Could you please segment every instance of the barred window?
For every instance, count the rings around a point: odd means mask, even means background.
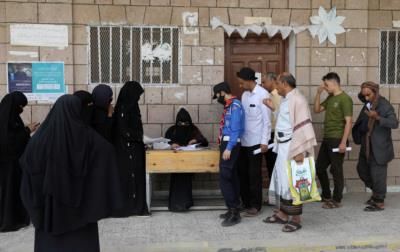
[[[130,80],[134,80],[144,84],[179,84],[181,57],[180,36],[178,27],[150,27],[114,26],[99,26],[97,27],[90,27],[90,82],[93,84],[101,83],[110,84],[120,84]]]
[[[381,31],[380,36],[380,54],[379,61],[380,70],[379,68],[380,82],[382,84],[400,84],[400,52],[399,48],[400,42],[400,36],[399,31]]]

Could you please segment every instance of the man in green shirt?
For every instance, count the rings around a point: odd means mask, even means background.
[[[352,117],[353,103],[351,97],[346,94],[340,87],[340,79],[337,73],[331,72],[322,78],[323,84],[319,87],[315,98],[314,107],[314,113],[320,113],[325,111],[324,128],[324,135],[316,163],[316,170],[322,188],[323,208],[328,209],[340,207],[343,195],[344,184],[343,165],[345,153],[349,135],[352,127]],[[331,194],[330,184],[327,171],[330,165],[330,171],[333,177],[334,185],[333,198]],[[324,102],[320,103],[320,96],[325,90],[329,95]],[[338,152],[333,151],[334,148],[339,148]]]

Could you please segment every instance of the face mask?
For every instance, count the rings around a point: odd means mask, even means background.
[[[359,100],[363,103],[364,103],[364,104],[368,102],[364,96],[360,93],[358,95]]]
[[[224,96],[220,96],[217,98],[217,102],[225,106],[226,103],[225,98]]]

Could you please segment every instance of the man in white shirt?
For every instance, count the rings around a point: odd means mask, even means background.
[[[263,100],[270,97],[269,93],[263,88],[256,84],[255,72],[251,69],[246,67],[240,70],[237,74],[238,79],[241,86],[245,91],[242,95],[242,103],[245,114],[245,121],[244,132],[241,138],[241,148],[238,163],[238,168],[240,180],[240,188],[241,198],[243,206],[246,210],[245,217],[252,217],[258,215],[262,205],[262,176],[261,172],[262,158],[262,153],[267,152],[271,129],[271,110],[263,104]]]

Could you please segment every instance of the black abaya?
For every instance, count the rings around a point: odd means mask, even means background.
[[[184,146],[188,145],[191,140],[195,139],[197,144],[204,147],[208,146],[208,142],[201,133],[199,129],[193,124],[190,115],[186,110],[182,108],[178,113],[176,119],[176,124],[168,129],[165,135],[165,137],[171,140],[170,144],[179,144],[180,146]],[[170,181],[169,202],[168,207],[170,211],[180,212],[189,210],[189,208],[193,206],[192,189],[192,173],[172,173]]]
[[[115,111],[114,145],[116,149],[118,164],[124,196],[125,206],[121,209],[115,212],[114,217],[124,217],[134,215],[147,215],[149,214],[146,202],[145,162],[145,150],[143,140],[143,130],[140,111],[138,101],[144,91],[139,83],[131,81],[126,83],[121,90],[116,104]]]
[[[0,105],[0,232],[15,231],[22,227],[29,225],[30,222],[28,214],[23,206],[19,192],[21,181],[21,169],[18,162],[19,157],[21,156],[30,137],[30,130],[24,126],[23,122],[19,115],[23,108],[28,103],[25,95],[19,92],[13,92],[4,97]]]
[[[21,197],[34,225],[36,233],[35,240],[35,251],[99,251],[97,220],[109,217],[111,213],[122,206],[120,180],[116,165],[115,152],[113,146],[100,136],[90,127],[83,122],[81,115],[81,102],[77,97],[70,95],[64,95],[58,99],[44,122],[28,144],[25,151],[20,160],[23,176],[21,188]]]
[[[108,116],[108,109],[112,101],[113,94],[112,89],[108,86],[104,84],[100,84],[94,88],[92,94],[94,105],[93,113],[92,118],[92,127],[103,137],[112,144],[112,138],[113,118]]]

